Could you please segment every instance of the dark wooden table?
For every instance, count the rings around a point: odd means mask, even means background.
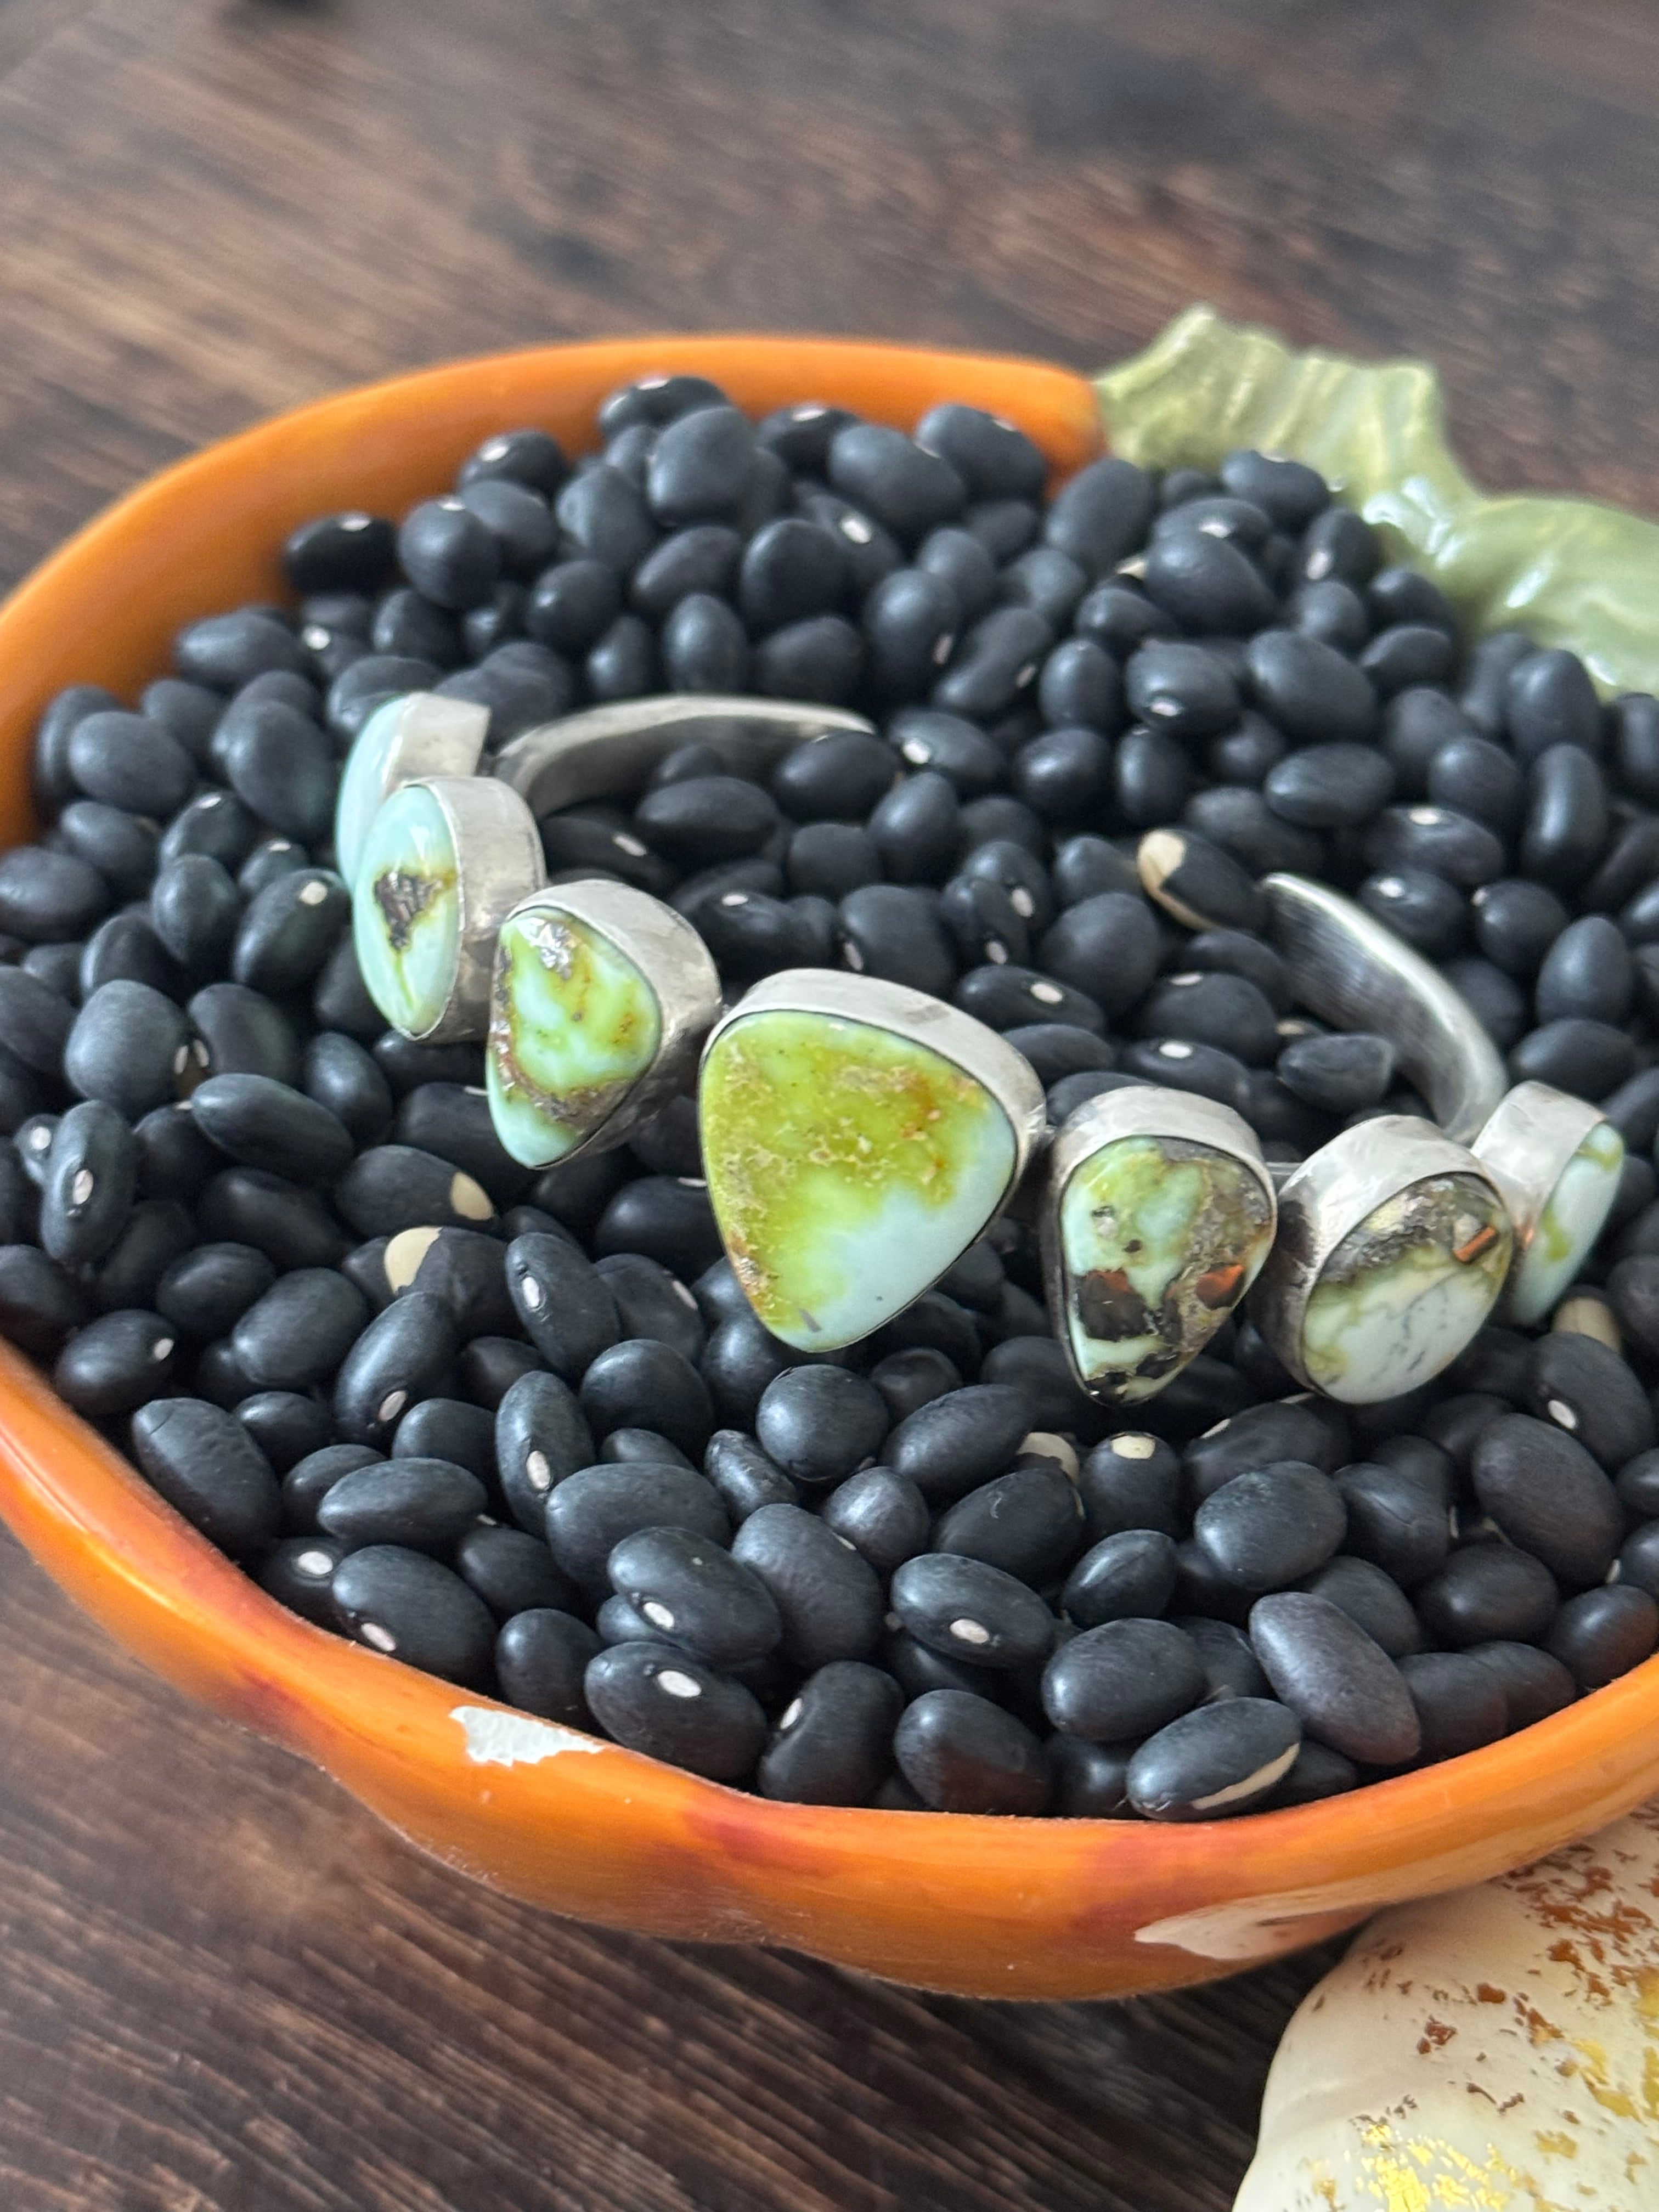
[[[1659,507],[1659,18],[1640,1],[1175,0],[0,0],[0,583],[143,472],[271,409],[404,365],[525,342],[647,328],[811,328],[1026,350],[1091,368],[1137,347],[1192,298],[1358,351],[1413,349],[1443,363],[1461,447],[1488,483],[1577,489]],[[1002,2007],[915,1997],[789,1957],[666,1946],[585,1930],[502,1903],[414,1856],[313,1772],[187,1708],[106,1644],[0,1537],[0,2206],[11,2212],[1209,2212],[1231,2203],[1272,2045],[1317,1957],[1185,1996],[1115,2007]]]

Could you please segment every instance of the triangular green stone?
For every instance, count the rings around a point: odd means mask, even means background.
[[[801,1350],[827,1351],[863,1339],[923,1293],[981,1232],[1006,1197],[1017,1168],[1017,1141],[1011,1119],[981,1081],[931,1048],[892,1030],[823,1013],[768,1009],[735,1021],[718,1034],[705,1059],[699,1091],[702,1143],[710,1195],[732,1268],[761,1321],[776,1337]]]

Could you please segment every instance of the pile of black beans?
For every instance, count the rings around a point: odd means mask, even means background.
[[[1547,1715],[1649,1656],[1659,1634],[1659,702],[1599,700],[1577,659],[1506,633],[1462,652],[1449,605],[1301,465],[1239,452],[1215,476],[1098,461],[1046,499],[1042,456],[1017,428],[964,405],[937,407],[910,436],[809,402],[752,423],[702,379],[665,375],[613,393],[580,461],[538,429],[503,432],[403,520],[337,514],[299,529],[285,550],[295,599],[198,621],[135,705],[80,685],[46,709],[34,749],[42,841],[0,856],[0,1328],[208,1538],[307,1619],[473,1690],[772,1797],[854,1806],[1182,1819],[1304,1802],[1475,1747]],[[495,1140],[476,1046],[427,1048],[387,1030],[362,990],[329,839],[341,758],[378,703],[421,688],[486,704],[491,747],[569,709],[666,689],[754,692],[861,708],[881,730],[805,744],[755,782],[695,743],[666,758],[634,804],[572,807],[542,823],[553,878],[607,873],[671,901],[702,932],[733,994],[782,966],[836,964],[945,996],[1012,1037],[1044,1080],[1055,1122],[1099,1091],[1150,1079],[1235,1105],[1283,1160],[1376,1111],[1420,1111],[1383,1036],[1334,1036],[1300,1014],[1262,927],[1260,874],[1290,868],[1339,885],[1445,969],[1523,1076],[1601,1102],[1631,1148],[1602,1249],[1544,1334],[1490,1328],[1436,1385],[1356,1413],[1302,1395],[1246,1318],[1125,1425],[1077,1391],[1047,1323],[1030,1230],[1004,1218],[916,1305],[848,1353],[803,1359],[760,1328],[720,1253],[687,1097],[620,1150],[534,1175]]]

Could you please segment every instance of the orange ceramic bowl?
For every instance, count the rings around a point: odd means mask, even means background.
[[[279,1607],[173,1512],[19,1358],[0,1346],[0,1512],[49,1573],[117,1638],[181,1689],[319,1764],[399,1831],[453,1866],[556,1911],[665,1936],[779,1943],[905,1982],[975,1996],[1084,1999],[1211,1978],[1344,1929],[1379,1905],[1487,1878],[1605,1823],[1659,1789],[1659,1658],[1544,1723],[1472,1755],[1306,1808],[1192,1826],[1018,1820],[769,1803],[503,1708],[315,1629]],[[96,521],[28,580],[0,613],[0,837],[29,834],[27,761],[34,716],[69,682],[92,680],[128,695],[167,664],[170,636],[186,619],[282,590],[275,550],[293,525],[318,512],[360,504],[394,514],[449,477],[462,456],[492,428],[536,422],[580,446],[601,394],[634,376],[666,367],[707,372],[755,413],[809,394],[907,428],[935,400],[960,397],[1022,422],[1063,475],[1100,449],[1092,390],[1074,375],[1042,364],[830,341],[694,337],[550,348],[447,367],[323,400],[216,447],[155,478]]]

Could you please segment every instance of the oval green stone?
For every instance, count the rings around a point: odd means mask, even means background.
[[[1374,1403],[1417,1388],[1448,1366],[1484,1324],[1504,1287],[1514,1245],[1509,1217],[1491,1187],[1471,1175],[1425,1177],[1382,1202],[1340,1242],[1326,1263],[1306,1305],[1302,1342],[1303,1367],[1313,1386],[1345,1403]]]
[[[1524,1326],[1541,1322],[1575,1279],[1605,1224],[1617,1193],[1626,1149],[1620,1132],[1606,1121],[1594,1124],[1566,1164],[1547,1199],[1526,1251],[1516,1264],[1508,1291],[1506,1318]]]
[[[1059,1201],[1059,1228],[1066,1333],[1078,1372],[1096,1394],[1127,1403],[1150,1397],[1201,1351],[1254,1280],[1272,1247],[1271,1210],[1261,1181],[1242,1162],[1218,1150],[1191,1140],[1144,1135],[1115,1139],[1082,1161],[1067,1179]]]
[[[334,826],[336,866],[347,884],[354,883],[371,825],[382,800],[381,781],[388,753],[396,740],[406,701],[402,696],[386,702],[367,720],[350,748],[339,781]]]
[[[654,1061],[660,1044],[663,1021],[656,995],[639,967],[599,929],[548,902],[520,910],[504,924],[497,943],[484,1075],[494,1126],[507,1152],[526,1166],[545,1167],[563,1158],[601,1127]]]
[[[1009,1193],[1018,1151],[1012,1121],[984,1085],[938,1053],[910,1038],[872,1025],[821,1013],[767,1010],[735,1022],[717,1036],[704,1059],[699,1099],[702,1149],[711,1200],[732,1265],[753,1309],[771,1333],[800,1350],[831,1350],[866,1336],[929,1288],[982,1231]]]
[[[395,793],[378,810],[368,832],[353,892],[353,941],[365,987],[390,1025],[417,1037],[431,1030],[441,1016],[454,982],[459,947],[460,904],[455,849],[447,819],[434,795],[422,785],[412,784]]]

